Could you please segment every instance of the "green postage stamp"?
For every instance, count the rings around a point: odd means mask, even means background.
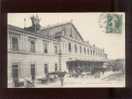
[[[122,31],[122,15],[116,14],[107,14],[107,20],[106,33],[121,33]]]
[[[101,14],[99,20],[100,27],[104,29],[102,30],[106,33],[122,33],[123,29],[123,15],[118,13],[104,13],[106,14]]]

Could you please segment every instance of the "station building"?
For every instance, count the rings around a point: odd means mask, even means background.
[[[99,48],[94,45],[89,44],[89,42],[84,40],[79,32],[73,23],[71,22],[64,23],[46,27],[45,28],[41,28],[39,21],[40,21],[38,16],[31,16],[32,26],[23,28],[18,27],[11,25],[8,24],[8,31],[7,29],[8,35],[8,83],[9,87],[15,80],[17,81],[21,81],[25,79],[30,79],[35,78],[35,79],[43,77],[46,77],[46,74],[52,72],[60,71],[64,71],[68,73],[70,72],[77,71],[78,68],[82,68],[85,72],[90,72],[94,70],[94,69],[102,66],[105,60],[107,60],[107,54],[105,53],[103,48]]]

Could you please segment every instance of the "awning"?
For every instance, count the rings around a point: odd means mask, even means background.
[[[70,60],[72,61],[67,61],[67,63],[104,63],[104,61],[100,61],[90,60]]]

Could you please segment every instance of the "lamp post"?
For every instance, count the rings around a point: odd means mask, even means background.
[[[61,53],[62,55],[61,48],[61,37],[59,37],[59,54],[58,52],[59,56],[59,70],[61,73],[61,60],[62,56]]]
[[[62,60],[62,56],[61,43],[61,33],[58,37],[60,38],[58,38],[59,44],[59,54],[58,52],[59,58],[59,69],[58,76],[60,80],[61,86],[63,86],[64,80],[65,72],[62,71],[62,63],[61,65]]]

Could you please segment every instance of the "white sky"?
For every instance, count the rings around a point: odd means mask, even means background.
[[[40,24],[45,27],[48,25],[53,25],[55,24],[68,22],[72,20],[73,23],[80,33],[81,35],[84,39],[85,40],[90,42],[90,44],[94,44],[99,47],[102,48],[104,48],[106,53],[107,53],[109,58],[112,59],[121,58],[125,58],[125,24],[123,26],[123,33],[119,34],[114,33],[108,34],[102,31],[102,28],[100,28],[99,21],[99,17],[101,13],[37,13],[41,19]],[[35,13],[9,13],[8,16],[8,24],[14,25],[20,27],[29,26],[31,25],[31,22],[30,17]],[[124,13],[119,13],[123,15],[123,23],[125,23],[125,15]],[[24,23],[24,18],[26,18],[26,20]]]

